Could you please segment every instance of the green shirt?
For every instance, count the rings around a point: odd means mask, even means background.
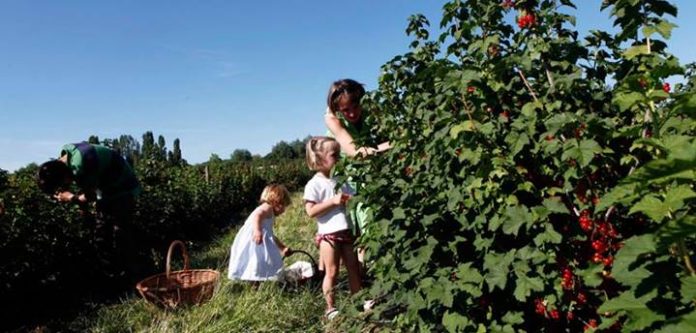
[[[111,199],[126,195],[136,196],[140,194],[141,188],[133,171],[129,164],[115,151],[107,147],[99,145],[85,143],[65,144],[61,150],[61,156],[67,155],[67,163],[73,174],[77,185],[84,190],[88,191],[95,190],[99,199]]]

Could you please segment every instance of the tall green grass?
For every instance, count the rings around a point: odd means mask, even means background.
[[[320,289],[301,288],[293,291],[282,288],[278,282],[264,282],[257,290],[245,282],[234,282],[227,279],[227,261],[229,250],[237,230],[235,229],[221,236],[202,250],[191,254],[191,268],[215,268],[220,271],[221,277],[219,286],[211,300],[203,305],[167,311],[155,307],[134,294],[113,305],[104,305],[87,314],[82,315],[71,323],[69,329],[76,331],[103,332],[323,332],[325,328],[322,318],[325,305]],[[318,253],[312,241],[316,228],[315,222],[306,216],[300,195],[294,194],[293,203],[284,214],[277,218],[274,231],[277,237],[292,248],[307,251],[317,259]],[[345,302],[348,296],[345,288],[340,288],[337,293],[337,303]],[[308,260],[299,254],[286,258],[286,266],[296,260]]]

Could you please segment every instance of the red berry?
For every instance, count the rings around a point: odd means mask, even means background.
[[[513,0],[504,0],[502,4],[502,7],[505,9],[509,9],[514,7],[514,3]]]
[[[597,239],[599,240],[594,240],[591,245],[592,245],[592,247],[597,253],[601,253],[605,251],[607,247],[607,244],[602,240],[601,240]]]
[[[544,304],[543,305],[543,300],[539,298],[538,298],[534,300],[535,306],[535,312],[540,315],[545,315],[546,311],[546,308]]]
[[[599,263],[603,262],[604,258],[603,258],[602,254],[597,252],[598,253],[594,253],[592,260],[595,263]]]
[[[554,139],[554,135],[550,134],[546,136],[545,139],[547,141],[553,141]]]
[[[413,171],[413,169],[409,166],[404,169],[404,173],[407,177],[408,176],[412,175]]]
[[[518,26],[520,29],[529,28],[533,27],[536,23],[536,18],[534,14],[533,13],[529,13],[519,17],[517,21]]]
[[[588,330],[590,329],[597,328],[598,326],[597,321],[594,319],[590,319],[584,327],[584,330]]]
[[[641,77],[641,78],[638,79],[638,83],[641,88],[645,89],[647,86],[647,81],[646,79]]]
[[[593,226],[593,221],[586,215],[581,215],[581,217],[579,219],[579,223],[582,229],[587,232],[587,231],[591,231]]]
[[[663,91],[667,93],[669,93],[671,89],[670,84],[665,82],[662,87]]]
[[[567,321],[572,321],[574,318],[574,313],[572,311],[568,311],[570,312],[567,312],[566,317]]]
[[[471,93],[475,92],[476,88],[473,86],[468,86],[467,88],[467,92],[470,93]]]
[[[604,257],[603,264],[606,266],[611,266],[613,263],[613,257],[611,256],[609,256],[605,258]]]
[[[586,303],[587,302],[587,298],[585,293],[581,291],[582,292],[578,292],[576,299],[577,303],[581,305]]]
[[[550,312],[549,314],[552,319],[557,320],[560,318],[560,314],[558,310],[556,309],[555,309],[551,311]]]

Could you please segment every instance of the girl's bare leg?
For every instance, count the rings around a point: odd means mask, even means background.
[[[347,270],[351,294],[358,292],[361,288],[360,265],[355,254],[354,250],[352,246],[348,244],[342,244],[340,247],[340,253]]]
[[[323,267],[325,271],[325,275],[322,284],[322,289],[327,306],[327,310],[333,309],[335,308],[334,297],[334,287],[335,287],[339,269],[338,265],[339,259],[339,252],[335,250],[333,246],[325,241],[320,242],[320,261],[323,262]]]

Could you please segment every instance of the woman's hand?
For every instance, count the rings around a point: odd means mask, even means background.
[[[252,235],[252,237],[253,241],[258,245],[260,245],[262,243],[263,239],[263,233],[261,230],[255,229]]]
[[[76,195],[69,191],[63,191],[59,192],[56,192],[53,197],[58,201],[61,202],[69,202],[73,200],[75,200]]]

